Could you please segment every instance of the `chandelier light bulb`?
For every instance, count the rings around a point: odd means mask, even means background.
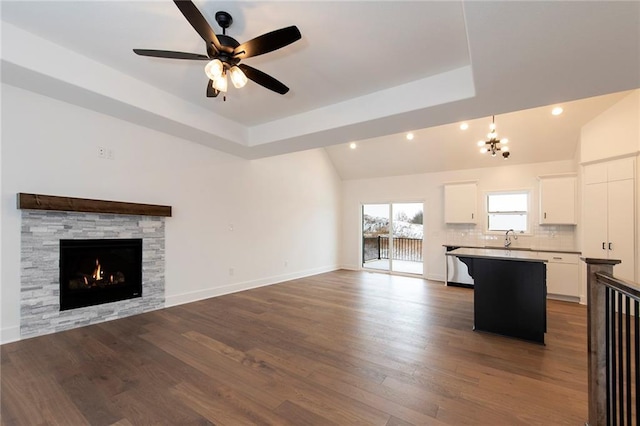
[[[460,125],[460,129],[463,130],[467,130],[469,126],[467,123],[463,123]]]
[[[484,147],[480,149],[480,153],[485,154],[483,153],[487,153],[488,150],[486,150],[488,149]]]
[[[480,141],[477,142],[477,146],[480,147],[484,146],[485,145],[485,141],[480,140]]]
[[[247,82],[247,78],[243,71],[238,67],[237,66],[233,66],[229,71],[230,77],[233,84],[235,88],[241,88],[245,86]]]
[[[500,143],[505,145],[507,144],[509,140],[506,138],[501,140],[500,139]]]
[[[496,129],[496,127],[495,123],[491,123],[489,127],[490,127],[490,131],[491,129],[492,131]]]
[[[507,152],[509,151],[509,147],[507,146],[505,146],[501,148],[502,151]]]
[[[228,87],[227,77],[226,74],[222,74],[222,75],[212,80],[212,84],[213,88],[221,92],[226,92]]]
[[[412,133],[407,133],[406,135],[406,139],[409,140],[413,140],[414,138],[414,134]]]
[[[222,62],[218,59],[215,59],[207,63],[205,67],[205,73],[210,80],[214,81],[218,78],[223,74],[224,67]]]

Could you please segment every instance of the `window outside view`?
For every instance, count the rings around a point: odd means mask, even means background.
[[[488,227],[488,231],[505,231],[512,229],[517,232],[528,232],[528,192],[509,193],[495,193],[487,195]]]

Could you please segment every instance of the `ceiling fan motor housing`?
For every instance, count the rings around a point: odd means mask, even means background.
[[[228,13],[224,11],[218,11],[215,15],[215,19],[218,24],[222,29],[223,27],[223,33],[224,35],[224,30],[226,30],[226,28],[230,27],[233,22],[233,20],[232,16]]]

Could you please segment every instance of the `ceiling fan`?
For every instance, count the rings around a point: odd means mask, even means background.
[[[216,34],[191,0],[174,0],[175,4],[187,20],[206,43],[207,55],[163,50],[132,49],[137,55],[162,58],[209,61],[205,67],[205,72],[209,78],[206,93],[207,97],[216,97],[222,92],[227,92],[227,75],[228,73],[234,86],[238,88],[243,87],[249,79],[266,88],[280,94],[286,94],[290,89],[279,81],[264,72],[239,62],[243,59],[268,53],[286,46],[300,39],[302,35],[296,26],[290,26],[267,33],[241,44],[231,37],[226,35],[226,30],[234,21],[229,13],[222,11],[217,12],[215,16],[216,21],[223,30],[222,34]]]

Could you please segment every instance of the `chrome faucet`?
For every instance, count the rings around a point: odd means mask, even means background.
[[[513,229],[510,229],[506,231],[505,236],[504,248],[509,248],[512,243],[511,238],[510,240],[509,232],[511,232],[515,240],[518,238]]]

